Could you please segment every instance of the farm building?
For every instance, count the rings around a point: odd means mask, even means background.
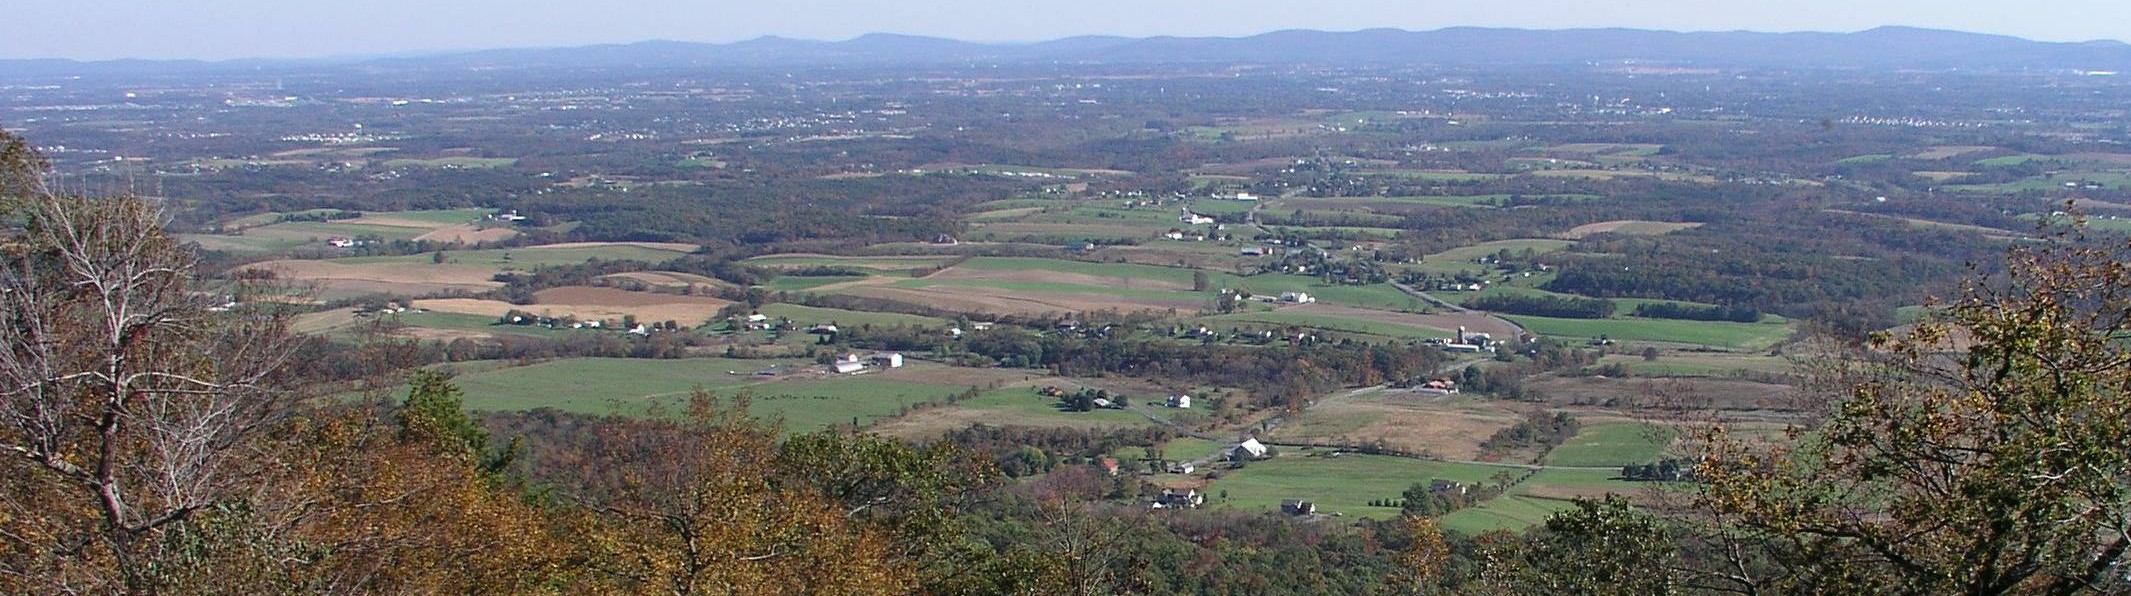
[[[1281,506],[1283,513],[1296,516],[1310,515],[1315,513],[1314,503],[1303,500],[1284,500]]]
[[[1243,441],[1233,449],[1232,454],[1239,457],[1243,457],[1251,459],[1256,459],[1265,457],[1269,452],[1269,448],[1254,438]]]
[[[904,358],[902,354],[891,352],[874,354],[867,359],[870,364],[877,366],[882,366],[888,368],[901,368],[904,364]]]
[[[1167,407],[1182,409],[1191,409],[1191,396],[1186,394],[1179,394],[1168,397],[1166,403]]]
[[[1300,292],[1284,292],[1279,296],[1279,301],[1283,302],[1299,304],[1307,304],[1316,302],[1316,298],[1306,293]]]
[[[1196,469],[1194,464],[1190,462],[1179,462],[1169,465],[1168,472],[1175,474],[1192,474]]]
[[[1181,491],[1171,489],[1164,489],[1163,493],[1155,498],[1151,504],[1151,508],[1157,509],[1172,508],[1195,508],[1203,505],[1205,499],[1203,495],[1194,489],[1185,489]]]

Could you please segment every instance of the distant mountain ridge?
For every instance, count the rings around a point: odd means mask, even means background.
[[[1632,61],[1691,67],[1922,69],[2014,69],[2131,70],[2131,45],[2116,41],[2042,42],[2007,36],[1902,27],[1884,27],[1853,33],[1684,32],[1614,28],[1545,30],[1456,27],[1429,31],[1374,29],[1346,32],[1283,30],[1245,37],[1074,37],[1027,44],[976,43],[921,36],[873,34],[836,42],[767,37],[725,44],[663,41],[542,49],[503,49],[408,57],[331,61],[242,60],[229,62],[155,61],[76,62],[61,60],[0,61],[0,74],[50,74],[87,71],[142,71],[348,64],[414,68],[630,68],[873,66],[1038,63],[1134,64],[1193,63],[1436,65],[1456,66],[1581,64]]]

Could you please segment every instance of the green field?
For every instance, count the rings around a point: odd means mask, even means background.
[[[1506,249],[1516,254],[1529,249],[1541,254],[1561,249],[1574,245],[1572,241],[1553,239],[1514,239],[1489,242],[1449,250],[1429,255],[1423,258],[1420,264],[1408,266],[1411,269],[1433,274],[1455,274],[1461,271],[1480,271],[1489,267],[1473,261]]]
[[[1610,466],[1615,467],[1656,461],[1677,435],[1677,429],[1634,423],[1608,423],[1583,426],[1576,435],[1547,454],[1542,463],[1555,466]]]
[[[1411,340],[1416,339],[1449,338],[1454,332],[1420,326],[1404,325],[1325,314],[1275,311],[1267,312],[1238,313],[1201,318],[1203,322],[1211,327],[1229,323],[1255,323],[1286,326],[1295,326]]]
[[[1284,449],[1282,456],[1271,460],[1252,462],[1239,470],[1229,471],[1209,486],[1208,491],[1218,496],[1225,491],[1228,499],[1216,505],[1255,510],[1277,510],[1284,499],[1312,500],[1321,514],[1341,513],[1351,517],[1389,518],[1398,515],[1398,509],[1368,506],[1370,500],[1396,499],[1410,486],[1440,478],[1472,484],[1483,482],[1499,472],[1513,468],[1428,461],[1388,456],[1349,454],[1336,458],[1304,457],[1308,452]]]
[[[1566,501],[1511,495],[1506,495],[1482,503],[1478,506],[1453,512],[1437,520],[1443,529],[1469,535],[1475,535],[1495,530],[1517,531],[1544,523],[1549,515],[1574,507]]]
[[[1127,410],[1099,409],[1087,412],[1071,412],[1060,409],[1058,398],[1039,395],[1033,387],[1011,387],[988,391],[975,398],[959,402],[954,406],[961,409],[994,412],[1002,415],[1002,420],[1013,420],[1015,424],[1045,424],[1065,426],[1097,425],[1118,426],[1141,426],[1155,423],[1139,413]],[[1146,395],[1128,395],[1128,400],[1134,404],[1146,403],[1150,400],[1158,404],[1162,396]]]
[[[1609,319],[1575,319],[1513,315],[1503,315],[1534,333],[1544,336],[1585,339],[1604,337],[1619,341],[1639,341],[1693,344],[1750,351],[1764,349],[1788,337],[1793,329],[1786,323],[1745,323],[1650,319],[1629,317]]]
[[[633,412],[662,400],[685,397],[698,387],[727,395],[744,388],[754,397],[751,413],[760,418],[783,418],[788,431],[803,432],[858,419],[862,424],[898,415],[905,406],[938,401],[967,388],[879,378],[870,375],[766,381],[750,373],[780,362],[803,369],[817,368],[811,363],[795,361],[737,360],[717,358],[665,360],[609,358],[573,358],[461,375],[453,380],[465,391],[468,410],[524,410],[543,407],[586,413]]]
[[[796,292],[811,290],[822,286],[866,279],[866,276],[817,276],[807,277],[786,275],[774,278],[758,286],[772,292],[783,292],[787,291]]]
[[[1837,164],[1842,164],[1846,165],[1871,163],[1893,159],[1895,156],[1891,154],[1865,154],[1844,158],[1836,161]]]
[[[583,263],[593,259],[610,260],[633,260],[651,263],[660,263],[684,256],[686,252],[630,245],[611,245],[606,246],[561,248],[531,247],[510,249],[454,250],[444,251],[449,264],[489,266],[507,270],[529,270],[537,267],[571,265]],[[348,264],[431,263],[434,256],[432,252],[415,255],[343,258],[329,260],[335,263]]]
[[[907,258],[871,257],[856,256],[852,257],[817,255],[772,255],[747,259],[742,263],[753,266],[785,268],[822,267],[843,267],[895,271],[904,271],[937,266],[953,259],[953,257],[929,257]]]
[[[1501,174],[1465,172],[1458,171],[1420,170],[1365,170],[1351,173],[1366,176],[1391,176],[1415,179],[1432,182],[1468,182],[1498,179],[1505,176]]]
[[[869,325],[879,327],[905,326],[943,327],[950,323],[944,320],[908,314],[867,312],[815,307],[786,303],[776,303],[762,306],[759,310],[762,314],[773,317],[788,317],[801,327],[833,322],[841,327],[852,327]]]
[[[464,224],[480,220],[489,215],[497,213],[497,209],[485,208],[469,208],[466,209],[372,212],[363,212],[364,217],[385,218],[424,222],[444,226]]]
[[[440,158],[420,159],[406,158],[386,160],[382,166],[389,168],[415,167],[420,168],[495,168],[508,167],[516,164],[517,158],[445,157]]]
[[[2080,185],[2091,182],[2099,184],[2103,189],[2114,190],[2131,189],[2131,173],[2116,171],[2072,171],[2057,173],[2053,175],[2032,177],[2010,182],[1991,184],[1963,184],[1945,185],[1944,189],[1963,192],[2008,194],[2026,191],[2046,191],[2069,190],[2065,183]]]

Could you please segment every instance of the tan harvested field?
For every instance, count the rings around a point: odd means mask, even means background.
[[[1927,178],[1935,182],[1944,182],[1956,178],[1973,175],[1971,172],[1957,171],[1916,171],[1911,174],[1918,176]]]
[[[1704,224],[1696,222],[1662,222],[1635,220],[1617,220],[1576,226],[1556,237],[1568,239],[1581,239],[1598,233],[1614,233],[1628,235],[1661,235],[1681,230],[1699,227]]]
[[[575,248],[595,248],[617,246],[631,246],[650,249],[691,253],[702,247],[698,245],[683,243],[649,242],[574,242],[553,244],[522,248],[518,250],[564,249]]]
[[[498,242],[511,239],[520,234],[517,230],[499,227],[483,229],[471,224],[462,224],[435,229],[416,238],[417,241],[470,244],[485,242]]]
[[[279,260],[252,265],[246,268],[273,271],[281,280],[314,285],[320,298],[327,299],[374,294],[410,295],[415,296],[454,291],[478,292],[487,291],[504,285],[491,280],[494,271],[485,267],[420,263],[346,264],[321,261],[299,260]]]
[[[294,332],[304,334],[312,334],[321,333],[353,324],[358,320],[355,314],[355,309],[351,307],[303,314],[297,316],[291,321],[290,328]]]
[[[534,294],[536,306],[570,308],[580,318],[616,318],[626,315],[635,315],[639,320],[650,321],[676,320],[692,326],[706,320],[733,302],[710,297],[627,291],[614,288],[582,286],[571,286],[542,290]]]
[[[604,277],[610,279],[631,280],[655,287],[670,288],[678,288],[691,286],[717,288],[731,288],[733,284],[715,278],[687,273],[664,271],[645,271],[614,274]]]
[[[642,321],[651,322],[673,320],[687,326],[697,325],[715,316],[718,311],[731,303],[717,298],[626,291],[618,289],[582,286],[546,289],[535,293],[536,303],[528,305],[515,305],[504,301],[461,298],[418,300],[412,306],[433,311],[489,317],[500,317],[513,309],[549,317],[568,316],[583,319],[610,320],[632,315]]]
[[[1478,312],[1414,314],[1315,303],[1283,308],[1280,312],[1294,312],[1329,315],[1362,320],[1454,331],[1461,326],[1474,333],[1486,333],[1499,340],[1512,340],[1518,336],[1519,330],[1507,321]]]
[[[1997,147],[1985,146],[1937,146],[1910,155],[1911,158],[1918,159],[1934,160],[1951,158],[1971,153],[1993,150]]]
[[[1471,460],[1479,456],[1479,445],[1495,432],[1514,425],[1522,414],[1500,402],[1480,402],[1472,404],[1454,405],[1439,397],[1398,390],[1386,390],[1372,394],[1326,398],[1303,414],[1279,427],[1270,437],[1276,440],[1360,444],[1381,440],[1388,446],[1406,451],[1428,453],[1448,459]]]
[[[442,284],[499,287],[502,283],[492,281],[494,270],[488,267],[425,263],[393,263],[349,264],[312,260],[277,260],[252,265],[247,268],[272,270],[285,279],[306,280],[353,280],[407,283]]]

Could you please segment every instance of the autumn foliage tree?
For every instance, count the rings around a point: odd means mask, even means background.
[[[1709,516],[1757,545],[1759,564],[1741,565],[1714,585],[1733,590],[1937,594],[2066,594],[2131,592],[2124,562],[2131,540],[2131,335],[2131,246],[2086,240],[2066,233],[2043,245],[2012,250],[2004,283],[1978,283],[1932,321],[1875,339],[1869,349],[1837,363],[1821,376],[1829,395],[1823,423],[1798,429],[1794,441],[1776,445],[1733,438],[1717,427],[1709,434],[1709,453],[1696,472],[1706,480],[1698,501]]]

